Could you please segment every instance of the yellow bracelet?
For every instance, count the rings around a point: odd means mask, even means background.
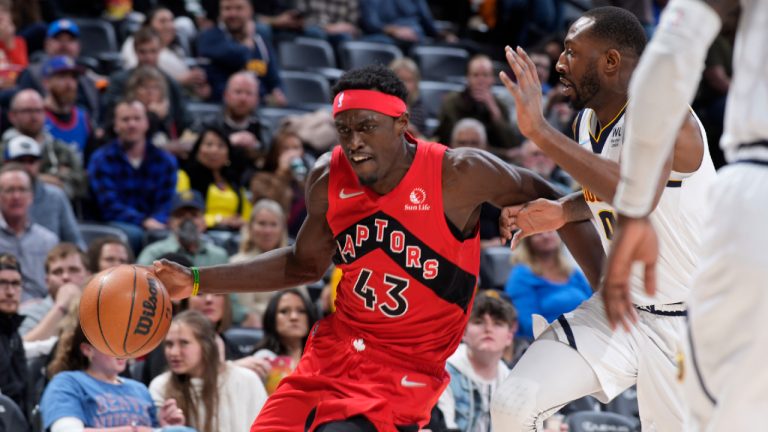
[[[193,287],[191,295],[193,296],[197,296],[199,291],[200,285],[200,279],[199,272],[198,268],[194,266],[190,268],[192,272],[193,278]]]

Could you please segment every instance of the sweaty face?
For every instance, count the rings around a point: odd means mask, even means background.
[[[402,136],[397,130],[395,119],[373,111],[355,109],[339,113],[335,118],[335,123],[341,146],[361,184],[371,186],[383,179],[386,175],[390,173],[395,163],[403,155],[397,151],[402,145]]]
[[[593,22],[593,18],[580,18],[571,27],[564,41],[565,47],[559,58],[556,68],[561,77],[560,81],[564,86],[563,94],[570,100],[572,106],[578,110],[588,107],[590,102],[600,89],[600,82],[597,69],[597,65],[600,54],[593,39],[588,34]]]

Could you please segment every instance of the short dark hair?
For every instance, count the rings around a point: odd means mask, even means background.
[[[487,290],[478,292],[471,312],[470,319],[476,318],[480,318],[488,314],[492,319],[501,321],[507,323],[511,326],[517,324],[518,320],[517,312],[514,307],[509,301],[502,299],[498,292],[491,290]]]
[[[589,17],[594,19],[594,24],[589,30],[589,34],[607,43],[612,47],[625,52],[629,50],[639,57],[642,53],[647,42],[646,33],[641,23],[635,15],[628,11],[619,7],[607,6],[592,9],[584,13],[583,17]]]
[[[372,65],[361,68],[351,70],[343,74],[332,89],[333,97],[345,90],[359,89],[366,90],[377,90],[381,92],[395,96],[407,103],[408,96],[408,92],[404,84],[393,71],[382,65]]]
[[[110,235],[98,237],[92,241],[90,243],[86,252],[91,273],[95,274],[99,272],[99,263],[104,246],[108,244],[116,244],[121,245],[126,249],[129,263],[133,263],[135,258],[132,248],[126,243],[118,237]]]

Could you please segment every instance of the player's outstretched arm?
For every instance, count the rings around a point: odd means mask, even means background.
[[[483,202],[489,202],[501,208],[525,203],[539,198],[558,199],[563,195],[537,174],[528,170],[511,166],[490,153],[475,149],[462,148],[450,150],[446,154],[443,180],[447,196],[445,200],[448,215],[456,226],[467,227],[476,223],[480,207]],[[604,258],[600,239],[591,222],[584,221],[567,224],[557,231],[592,284],[596,288]],[[455,220],[452,214],[468,215],[465,220]],[[451,211],[458,207],[459,211]]]
[[[218,293],[272,291],[320,280],[330,264],[335,248],[335,241],[325,218],[328,208],[327,190],[328,186],[328,167],[330,159],[330,153],[320,158],[308,177],[306,197],[308,215],[299,232],[294,245],[267,252],[250,261],[200,268],[200,293]],[[174,299],[191,296],[193,281],[191,272],[188,268],[163,260],[154,263],[155,272],[169,291]]]
[[[502,209],[499,221],[500,236],[505,241],[511,241],[510,248],[514,249],[520,241],[526,237],[543,232],[558,230],[567,223],[585,221],[591,219],[592,214],[585,200],[582,192],[576,192],[555,200],[550,200],[542,198],[519,205],[509,206]]]

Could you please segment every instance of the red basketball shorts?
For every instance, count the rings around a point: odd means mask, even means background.
[[[302,358],[296,370],[281,381],[276,391],[267,401],[251,428],[251,432],[304,432],[312,409],[316,410],[310,431],[323,424],[360,415],[365,416],[381,432],[397,432],[396,426],[423,426],[429,421],[431,409],[448,383],[448,377],[443,364],[426,365],[394,358],[383,349],[375,346],[364,338],[346,332],[330,317],[319,322],[313,330]]]

